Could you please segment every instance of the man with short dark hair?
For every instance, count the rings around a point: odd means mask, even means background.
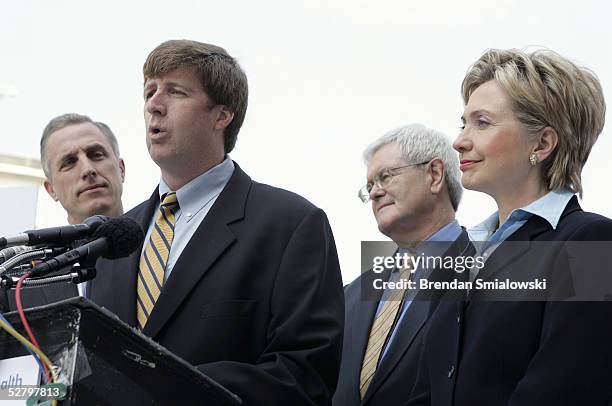
[[[121,197],[125,171],[123,159],[119,155],[119,147],[115,136],[106,124],[94,121],[86,115],[67,113],[51,119],[44,129],[40,142],[40,156],[42,167],[46,177],[43,184],[50,196],[61,204],[66,211],[68,224],[81,224],[86,218],[99,214],[115,218],[123,213]],[[23,302],[26,307],[39,306],[76,296],[80,293],[84,296],[87,290],[84,283],[77,286],[69,283],[24,289],[22,293]],[[11,310],[16,310],[14,291],[9,291],[7,295],[8,305]]]
[[[125,163],[119,155],[119,147],[115,136],[106,124],[94,121],[88,116],[71,113],[58,116],[51,120],[44,129],[40,144],[41,162],[46,178],[44,182],[45,189],[55,201],[59,201],[66,211],[69,224],[78,224],[88,217],[98,214],[114,217],[124,214],[121,199],[123,182],[125,175]]]
[[[193,41],[166,41],[152,51],[144,65],[144,114],[149,154],[161,170],[160,184],[150,198],[126,214],[141,224],[146,234],[143,248],[124,260],[98,262],[98,277],[92,283],[91,298],[107,308],[241,397],[244,405],[328,405],[335,388],[340,358],[343,317],[342,287],[337,254],[330,226],[324,212],[296,194],[255,182],[227,155],[232,150],[246,111],[248,91],[246,76],[236,61],[220,47]]]

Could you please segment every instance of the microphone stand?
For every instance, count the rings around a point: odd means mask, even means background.
[[[11,274],[12,268],[24,263],[37,259],[45,259],[52,255],[57,255],[57,253],[61,253],[66,251],[66,248],[39,248],[41,249],[28,250],[20,253],[8,259],[0,265],[0,275],[7,274]]]
[[[72,283],[77,284],[91,280],[96,276],[96,271],[94,267],[84,267],[74,266],[68,273],[42,277],[25,279],[23,283],[23,288],[42,287],[62,283]],[[3,275],[0,278],[0,288],[7,290],[10,289],[14,289],[20,277],[19,276]]]

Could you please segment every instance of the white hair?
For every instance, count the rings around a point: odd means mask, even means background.
[[[458,155],[452,147],[450,139],[444,133],[428,128],[421,124],[411,124],[390,131],[373,142],[366,148],[363,154],[363,159],[367,165],[377,151],[382,147],[388,144],[395,143],[399,146],[401,157],[408,163],[414,163],[427,162],[438,157],[444,164],[446,183],[452,206],[456,212],[463,193]]]

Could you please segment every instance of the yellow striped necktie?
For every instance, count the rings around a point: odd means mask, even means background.
[[[377,369],[382,351],[389,335],[397,320],[398,312],[401,308],[404,300],[406,289],[394,289],[378,314],[371,328],[360,374],[360,393],[361,399],[363,399]],[[412,267],[405,267],[400,272],[400,277],[398,282],[403,280],[408,281]]]
[[[158,215],[146,247],[141,256],[139,266],[139,271],[137,283],[137,317],[139,328],[143,329],[160,294],[164,283],[164,275],[174,234],[175,221],[175,213],[178,208],[178,204],[177,197],[175,192],[170,192],[163,196]]]

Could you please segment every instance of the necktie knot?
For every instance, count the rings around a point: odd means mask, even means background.
[[[411,256],[406,258],[406,261],[403,267],[399,269],[400,277],[400,279],[409,279],[412,274],[414,270],[413,256]]]
[[[173,212],[177,209],[179,205],[178,202],[176,192],[169,192],[163,196],[160,208],[164,210],[164,211],[168,211],[169,210]]]

